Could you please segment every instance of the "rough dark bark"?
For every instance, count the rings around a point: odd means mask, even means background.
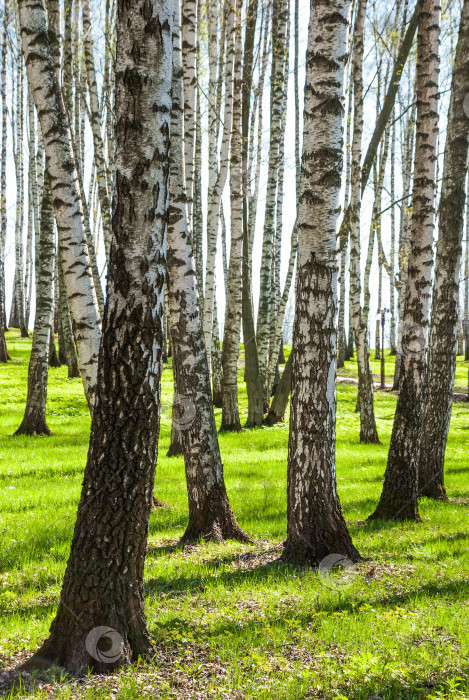
[[[426,359],[428,344],[433,264],[433,240],[435,223],[436,172],[438,127],[439,43],[440,7],[436,0],[419,0],[419,27],[417,53],[416,82],[417,108],[415,168],[413,196],[412,221],[407,285],[405,290],[404,325],[402,340],[402,363],[399,393],[382,493],[377,508],[369,519],[408,520],[420,521],[417,499],[418,495],[418,467],[424,402]]]
[[[442,188],[439,213],[439,232],[436,259],[436,267],[432,309],[428,374],[420,447],[420,455],[418,471],[419,495],[440,499],[447,498],[444,483],[444,461],[452,408],[456,361],[459,293],[465,202],[466,198],[465,179],[468,167],[469,145],[469,117],[464,109],[464,101],[469,92],[469,0],[464,1],[453,70],[451,100],[449,109]]]
[[[166,3],[134,0],[118,4],[116,75],[116,190],[114,201],[113,236],[109,269],[107,299],[99,358],[96,400],[93,413],[89,452],[70,555],[67,565],[59,606],[47,640],[27,666],[42,666],[54,663],[76,674],[88,672],[108,673],[153,652],[145,618],[143,596],[143,573],[158,443],[162,344],[163,294],[168,203],[171,94],[171,69],[173,8]],[[100,644],[100,639],[113,640],[112,653]]]

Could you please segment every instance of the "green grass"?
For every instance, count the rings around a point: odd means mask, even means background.
[[[356,387],[338,385],[337,467],[339,489],[346,517],[355,542],[365,559],[346,586],[327,587],[313,570],[288,567],[277,562],[286,528],[286,471],[288,424],[220,436],[227,486],[231,502],[241,525],[254,537],[254,545],[226,544],[173,549],[186,524],[187,508],[182,458],[166,459],[170,430],[172,372],[166,368],[163,374],[163,417],[155,492],[167,506],[152,513],[145,575],[147,615],[157,652],[153,663],[109,677],[90,677],[81,683],[48,675],[23,678],[8,697],[107,698],[370,698],[469,698],[469,587],[468,582],[469,542],[469,404],[459,403],[454,406],[447,458],[447,504],[421,500],[422,524],[363,524],[379,498],[396,401],[393,394],[376,391],[376,409],[382,446],[361,446],[358,439],[359,418],[355,413]],[[65,368],[50,370],[48,420],[54,436],[46,438],[12,437],[24,410],[30,342],[10,332],[7,343],[14,362],[0,368],[0,600],[0,673],[33,651],[46,635],[55,610],[69,549],[86,456],[90,421],[79,380],[67,380]],[[240,407],[246,417],[246,395],[240,375]],[[388,375],[392,375],[392,359],[387,357]],[[467,365],[459,363],[461,377]]]

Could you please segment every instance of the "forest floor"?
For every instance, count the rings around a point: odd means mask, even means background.
[[[379,499],[396,399],[393,393],[376,391],[376,414],[382,445],[359,445],[359,416],[355,414],[356,386],[338,384],[337,467],[339,491],[348,525],[364,560],[346,579],[323,579],[313,570],[288,566],[278,561],[286,529],[286,479],[288,424],[220,436],[228,494],[240,524],[254,539],[253,545],[203,543],[182,549],[176,546],[186,524],[187,514],[183,458],[166,458],[170,435],[172,384],[170,367],[164,370],[160,453],[156,474],[155,493],[167,506],[152,513],[145,578],[147,615],[156,650],[154,661],[112,676],[88,677],[79,681],[53,674],[19,675],[13,688],[9,670],[29,655],[46,635],[56,607],[73,529],[88,444],[90,421],[80,381],[67,379],[65,368],[49,370],[48,420],[54,436],[43,438],[13,437],[24,412],[30,343],[11,331],[7,341],[13,361],[0,370],[0,695],[12,698],[230,698],[281,699],[317,698],[368,699],[469,698],[469,403],[454,404],[446,467],[448,503],[420,500],[422,524],[364,523]],[[457,386],[466,387],[468,364],[458,360]],[[246,416],[246,394],[240,371],[239,383],[241,416]],[[393,360],[387,356],[387,382],[392,382]],[[356,366],[349,362],[343,376],[356,376]],[[379,375],[379,362],[372,369]]]

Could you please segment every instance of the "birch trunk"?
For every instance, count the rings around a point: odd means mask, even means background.
[[[469,120],[463,104],[469,91],[469,0],[464,0],[453,70],[451,100],[449,110],[441,197],[439,211],[439,230],[432,311],[427,385],[420,442],[420,455],[418,473],[419,495],[434,498],[447,498],[444,483],[444,460],[451,415],[455,375],[457,340],[457,328],[459,324],[460,269],[464,228],[465,184],[469,153]]]
[[[56,663],[71,673],[107,673],[153,653],[145,617],[143,597],[143,572],[153,488],[159,427],[163,302],[168,207],[170,100],[172,69],[172,7],[162,3],[151,6],[144,0],[136,1],[118,6],[116,76],[116,190],[107,300],[99,362],[99,389],[92,421],[89,451],[73,540],[56,617],[51,626],[49,637],[28,666]],[[113,656],[97,645],[101,636],[113,640]]]
[[[395,197],[395,174],[396,152],[396,126],[393,118],[391,132],[391,161],[390,184],[391,212],[391,233],[390,256],[390,273],[389,277],[390,293],[390,356],[396,356],[396,348],[395,290],[395,236],[396,232]],[[405,206],[403,201],[402,206]]]
[[[51,435],[46,418],[47,389],[49,350],[49,340],[53,311],[53,296],[52,292],[55,249],[54,218],[49,176],[46,172],[43,192],[40,227],[39,277],[36,296],[36,307],[33,338],[28,373],[28,390],[25,414],[21,424],[15,434],[40,435]]]
[[[46,18],[43,3],[35,0],[19,0],[22,41],[29,81],[35,102],[43,135],[56,219],[58,224],[60,252],[77,347],[80,370],[90,410],[93,410],[100,338],[100,318],[85,236],[82,204],[79,192],[78,174],[73,156],[68,122],[49,48]]]
[[[222,352],[223,383],[222,388],[222,414],[221,431],[241,431],[238,406],[237,367],[240,343],[242,307],[242,261],[243,239],[243,185],[242,162],[242,85],[241,0],[237,0],[236,6],[235,54],[233,92],[233,122],[231,138],[230,176],[231,204],[231,238],[225,318]]]
[[[187,224],[187,208],[184,171],[183,84],[179,31],[179,9],[176,3],[173,32],[173,79],[172,84],[173,104],[171,122],[171,202],[169,211],[167,279],[173,349],[173,360],[178,369],[178,425],[183,446],[189,503],[189,522],[182,541],[197,541],[201,538],[219,540],[234,538],[245,542],[249,539],[237,524],[227,497],[212,405],[210,379],[200,314],[200,303],[191,238]]]
[[[108,175],[104,152],[104,147],[101,130],[101,113],[99,103],[97,83],[94,64],[92,31],[90,5],[90,0],[82,0],[83,20],[83,36],[84,56],[90,101],[90,109],[89,113],[94,145],[94,160],[96,167],[97,181],[106,256],[108,262],[112,235],[111,226],[110,198],[108,188]]]
[[[469,361],[469,173],[467,180],[466,205],[466,227],[465,250],[464,281],[464,333],[465,355],[465,361]]]
[[[418,490],[418,468],[424,399],[424,385],[430,314],[433,261],[433,241],[435,225],[436,174],[438,127],[439,41],[440,5],[434,0],[420,0],[419,27],[417,51],[416,86],[417,99],[416,146],[410,250],[404,309],[404,328],[402,340],[402,362],[400,387],[383,488],[379,504],[370,518],[420,521],[417,502]]]
[[[404,320],[403,315],[403,311],[407,278],[409,252],[408,246],[411,206],[408,205],[411,184],[414,149],[414,133],[415,105],[412,109],[412,115],[407,122],[404,138],[403,155],[402,159],[404,164],[403,169],[403,202],[400,215],[399,246],[398,256],[399,274],[398,301],[398,322],[397,345],[397,353],[395,367],[393,390],[398,390],[399,386],[402,362],[402,344],[403,326]]]
[[[2,27],[1,79],[2,121],[1,159],[0,170],[0,223],[1,227],[0,234],[0,362],[7,362],[10,358],[6,344],[5,337],[5,322],[6,318],[5,307],[5,270],[4,263],[7,226],[6,189],[6,169],[7,147],[7,116],[8,112],[6,98],[6,82],[7,44],[9,13],[9,9],[8,0],[5,0]]]
[[[287,538],[283,557],[288,560],[318,564],[330,553],[340,553],[353,560],[360,559],[347,530],[337,490],[335,465],[336,379],[337,244],[339,201],[343,160],[343,108],[344,64],[347,59],[347,41],[350,7],[349,0],[334,0],[326,5],[312,3],[309,31],[307,56],[302,167],[298,219],[299,243],[296,311],[293,343],[292,392],[288,465]]]
[[[349,243],[349,231],[345,230],[341,238],[340,265],[340,277],[339,281],[340,289],[338,328],[339,337],[338,342],[338,357],[337,364],[338,368],[343,368],[348,357],[347,338],[345,327],[346,275],[347,258]],[[352,121],[353,89],[352,82],[350,82],[348,100],[348,105],[346,125],[346,138],[345,142],[346,154],[346,174],[344,204],[344,211],[346,211],[349,203],[350,195],[351,173],[351,135]]]
[[[242,258],[242,321],[245,358],[245,369],[244,376],[248,399],[248,412],[246,427],[261,427],[263,419],[263,396],[256,339],[252,291],[252,267],[251,242],[256,218],[261,156],[262,124],[262,94],[267,64],[268,18],[265,20],[262,57],[259,80],[256,93],[258,104],[258,136],[254,182],[254,191],[251,196],[249,176],[251,171],[249,164],[253,162],[252,145],[248,153],[249,142],[253,143],[254,133],[254,125],[251,119],[251,130],[249,129],[254,45],[257,9],[258,5],[257,0],[250,0],[248,8],[244,52],[243,76],[242,137],[242,168],[244,180],[243,189],[243,235]]]
[[[361,289],[360,256],[360,222],[362,191],[362,183],[360,165],[363,128],[363,62],[364,34],[367,0],[359,0],[354,33],[354,45],[352,75],[354,87],[354,119],[352,149],[350,218],[350,306],[357,354],[358,374],[358,401],[360,409],[360,441],[366,443],[379,443],[374,410],[373,384],[367,335],[367,327],[360,305]]]
[[[23,235],[24,213],[24,165],[23,148],[24,126],[24,84],[23,57],[19,45],[16,57],[17,82],[16,87],[16,114],[15,118],[16,136],[15,162],[16,178],[16,211],[15,234],[15,263],[14,296],[16,307],[16,320],[21,333],[21,337],[29,337],[25,322],[25,299],[23,283],[24,275],[24,254]]]
[[[269,154],[266,195],[260,281],[259,303],[257,319],[256,334],[260,377],[264,398],[265,410],[268,410],[267,389],[267,375],[271,316],[273,312],[272,305],[272,278],[273,256],[275,233],[275,220],[276,204],[278,193],[278,175],[280,163],[280,146],[282,135],[282,117],[284,98],[283,91],[285,82],[286,60],[286,40],[288,21],[288,2],[284,0],[273,0],[272,9],[272,56],[270,106],[270,131]]]
[[[293,352],[291,352],[286,363],[267,415],[264,421],[266,425],[273,425],[279,423],[283,423],[285,419],[285,414],[291,390],[292,364],[293,356]]]
[[[193,214],[195,158],[196,117],[197,107],[197,77],[196,73],[197,57],[198,11],[198,0],[183,0],[181,24],[182,32],[182,55],[184,90],[184,149],[185,171],[185,181],[187,197],[187,221],[190,232],[193,228],[192,221]]]
[[[227,179],[232,123],[233,95],[233,79],[235,44],[235,8],[227,2],[227,11],[228,15],[226,28],[227,40],[225,71],[225,104],[219,170],[217,166],[217,114],[209,114],[209,171],[207,221],[207,250],[203,322],[205,342],[210,372],[212,363],[211,357],[215,288],[215,262],[219,224],[220,204],[223,191]],[[215,101],[216,92],[213,80],[214,63],[217,59],[212,55],[213,49],[213,31],[216,36],[216,5],[213,9],[214,0],[211,0],[209,12],[209,54],[209,61],[212,68],[211,85],[209,95],[209,101],[213,99],[208,110],[212,112]]]

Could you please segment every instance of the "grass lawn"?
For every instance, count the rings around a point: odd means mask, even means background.
[[[89,677],[79,682],[50,674],[24,678],[6,697],[49,698],[349,698],[469,698],[469,403],[455,403],[447,455],[447,503],[420,501],[423,524],[363,523],[376,504],[381,489],[396,400],[391,393],[375,392],[378,427],[383,446],[359,445],[359,417],[355,414],[356,386],[338,384],[337,466],[339,491],[350,530],[364,560],[347,581],[323,582],[315,571],[286,566],[277,562],[286,529],[286,472],[288,424],[220,437],[229,497],[241,525],[256,540],[254,544],[201,545],[180,550],[175,547],[187,520],[183,458],[166,458],[170,432],[172,379],[169,367],[163,373],[162,426],[155,487],[156,496],[168,506],[152,513],[145,580],[147,616],[157,652],[152,664],[137,666],[114,676]],[[0,689],[3,670],[28,656],[46,635],[57,604],[73,528],[87,450],[90,421],[80,381],[67,379],[65,368],[50,370],[48,416],[52,438],[12,437],[22,418],[26,394],[29,341],[9,332],[8,345],[13,362],[0,367]],[[467,386],[467,364],[458,361],[457,385]],[[246,394],[240,373],[240,402],[242,414],[246,416]],[[387,357],[387,376],[392,377],[392,358]],[[348,374],[352,377],[357,367],[347,362]]]

